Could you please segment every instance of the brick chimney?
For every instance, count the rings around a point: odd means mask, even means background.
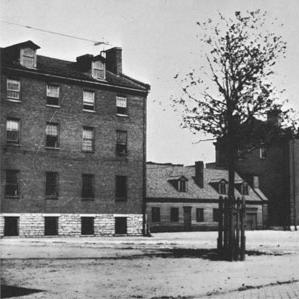
[[[118,75],[122,73],[122,48],[118,47],[114,47],[105,51],[106,53],[106,69]]]
[[[91,68],[91,63],[93,59],[93,55],[89,54],[84,54],[86,55],[79,56],[76,58],[77,64],[80,70],[83,71],[89,71]]]
[[[196,161],[195,164],[195,181],[200,188],[203,188],[204,186],[204,165],[203,161]]]
[[[275,109],[268,111],[267,116],[267,121],[268,123],[277,127],[279,127],[281,124],[281,111],[278,109]]]

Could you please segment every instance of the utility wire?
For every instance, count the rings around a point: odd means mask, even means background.
[[[103,45],[110,45],[109,43],[102,41],[97,41],[80,37],[75,36],[52,31],[39,28],[27,25],[24,25],[16,23],[3,20],[0,20],[0,22],[8,24],[26,28],[28,29],[35,30],[47,33],[61,36],[75,39],[80,40],[91,42],[95,45],[94,46],[105,44]]]

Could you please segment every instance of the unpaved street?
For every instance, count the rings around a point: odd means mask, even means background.
[[[7,238],[1,240],[2,273],[2,285],[15,286],[37,290],[41,292],[32,292],[24,298],[163,298],[183,298],[202,298],[208,295],[211,299],[220,296],[227,298],[233,298],[233,294],[239,294],[238,289],[245,290],[252,287],[260,289],[275,285],[279,282],[284,284],[284,289],[292,288],[299,279],[299,232],[266,231],[247,232],[248,254],[245,262],[226,262],[218,260],[214,250],[216,241],[216,232],[179,233],[155,234],[150,238],[76,238],[66,239],[58,238],[36,239],[11,239]]]

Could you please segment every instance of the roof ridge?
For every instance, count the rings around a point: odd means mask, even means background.
[[[68,60],[52,57],[50,56],[40,55],[38,53],[37,57],[39,57],[51,59],[58,61],[66,62],[71,63],[75,63],[75,61]]]
[[[150,89],[150,85],[148,84],[135,79],[129,76],[124,74],[124,73],[119,74],[127,79],[131,80],[137,84],[142,85],[140,86],[145,87],[149,89]]]

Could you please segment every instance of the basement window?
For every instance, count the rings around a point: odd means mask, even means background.
[[[127,234],[127,217],[115,217],[115,234]]]
[[[93,235],[94,233],[94,217],[81,217],[81,234],[84,235]]]
[[[44,234],[49,236],[54,235],[58,235],[58,217],[45,217],[44,220],[44,225],[45,231],[44,229]]]
[[[4,236],[18,236],[19,234],[19,217],[14,217],[10,216],[8,217],[4,217]]]

